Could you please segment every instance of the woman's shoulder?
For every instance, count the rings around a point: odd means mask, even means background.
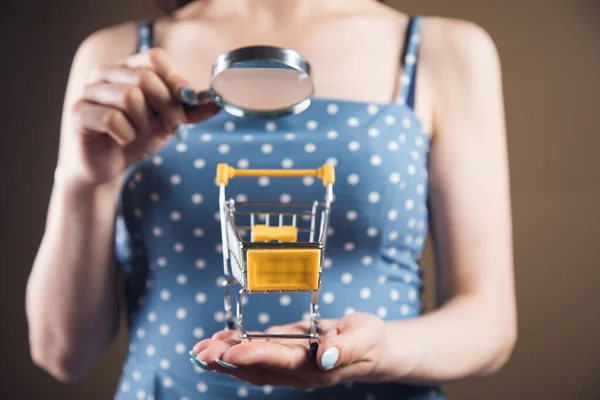
[[[74,59],[74,63],[76,67],[85,69],[100,65],[113,64],[119,63],[126,58],[131,56],[138,52],[139,42],[139,29],[142,19],[128,21],[101,28],[89,34],[82,39],[75,53]],[[177,22],[173,17],[167,15],[152,20],[153,26],[155,31],[167,31]]]
[[[431,49],[438,53],[454,53],[458,55],[465,56],[481,55],[483,51],[486,56],[491,52],[496,52],[496,47],[494,41],[489,32],[480,25],[472,21],[445,17],[431,16],[424,16],[422,19],[422,37],[426,39],[422,43],[422,47]]]
[[[136,52],[138,40],[138,21],[129,21],[99,29],[91,33],[81,41],[75,55],[75,59],[85,59],[94,64],[108,64],[118,62],[124,58]]]
[[[421,20],[420,32],[419,69],[426,78],[429,87],[439,89],[452,95],[456,95],[457,84],[465,89],[471,85],[477,85],[483,80],[499,80],[500,61],[497,47],[491,35],[485,28],[473,21],[437,16],[420,16]],[[436,91],[436,97],[444,94]]]
[[[465,90],[474,85],[479,85],[483,82],[494,82],[500,79],[500,59],[497,47],[490,33],[481,26],[472,21],[434,16],[423,17],[421,32],[421,47],[420,51],[421,67],[432,82],[433,86],[454,95],[461,87]],[[441,96],[444,93],[436,93]]]
[[[421,43],[422,48],[426,51],[429,49],[434,50],[434,54],[442,55],[446,52],[452,52],[459,51],[461,55],[468,54],[476,54],[482,51],[488,52],[495,51],[495,44],[491,36],[481,25],[469,20],[430,15],[408,14],[384,4],[371,4],[368,14],[372,17],[394,22],[400,26],[407,26],[412,17],[421,19],[421,36],[423,39]]]
[[[432,16],[423,17],[421,29],[420,68],[421,83],[425,83],[425,90],[431,111],[437,115],[438,120],[453,121],[460,115],[470,115],[477,102],[493,105],[498,92],[502,85],[501,63],[497,47],[491,35],[480,25],[472,21]]]

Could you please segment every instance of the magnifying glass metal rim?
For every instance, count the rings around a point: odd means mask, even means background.
[[[310,76],[311,70],[310,63],[302,56],[294,50],[272,46],[248,46],[224,53],[217,58],[213,64],[211,82],[211,87],[208,93],[204,93],[205,96],[209,95],[215,103],[229,113],[235,116],[241,117],[245,116],[270,118],[290,114],[297,114],[302,112],[311,105],[311,100],[314,94],[314,85],[307,98],[296,104],[279,109],[269,111],[244,109],[222,98],[212,87],[213,82],[218,75],[235,64],[247,61],[275,61],[287,66],[297,71],[302,72]]]

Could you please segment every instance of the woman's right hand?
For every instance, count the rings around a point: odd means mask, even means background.
[[[60,172],[79,182],[95,185],[109,183],[119,178],[128,167],[161,149],[172,134],[187,138],[187,123],[200,121],[213,115],[219,109],[213,104],[197,105],[196,93],[186,80],[176,74],[167,53],[161,49],[156,48],[130,57],[119,64],[96,67],[90,75],[88,81],[79,98],[74,103],[68,116],[70,129],[66,133],[67,150],[59,162]]]

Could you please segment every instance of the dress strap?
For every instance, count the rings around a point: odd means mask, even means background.
[[[416,76],[421,38],[421,29],[423,18],[420,16],[415,16],[410,19],[407,31],[405,47],[403,58],[403,62],[402,75],[400,81],[400,89],[397,101],[401,104],[406,104],[412,109],[414,109],[414,103],[416,80]]]
[[[139,22],[138,27],[138,42],[137,51],[141,52],[149,50],[153,45],[153,21],[148,20],[144,20]]]

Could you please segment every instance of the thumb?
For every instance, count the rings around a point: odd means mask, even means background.
[[[190,106],[184,105],[184,110],[186,115],[186,119],[188,123],[195,123],[200,122],[211,117],[217,113],[220,109],[214,102],[208,103],[196,106]]]
[[[373,345],[374,340],[378,335],[373,332],[383,329],[383,321],[376,317],[370,314],[360,313],[354,313],[339,320],[334,329],[328,332],[323,338],[317,354],[318,365],[321,369],[326,370],[336,369],[361,361]]]

